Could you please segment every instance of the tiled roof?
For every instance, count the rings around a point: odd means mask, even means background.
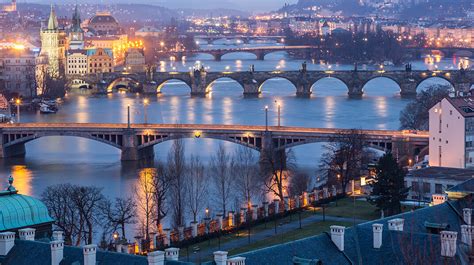
[[[410,171],[407,175],[407,177],[424,178],[447,179],[460,181],[464,181],[473,178],[474,174],[474,169],[449,168],[451,167],[427,167]]]
[[[44,203],[39,200],[29,196],[12,193],[3,190],[0,194],[0,231],[3,231],[39,225],[39,224],[52,223],[53,219],[49,216],[48,211]]]
[[[474,97],[472,96],[467,96],[465,97],[446,97],[446,98],[459,112],[459,113],[465,117],[474,117]]]

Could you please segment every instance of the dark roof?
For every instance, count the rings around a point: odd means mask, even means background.
[[[474,174],[474,170],[472,169],[453,168],[447,167],[427,167],[410,171],[407,175],[407,177],[425,178],[448,179],[460,181],[464,181],[473,178]]]
[[[465,97],[446,97],[447,100],[457,109],[459,113],[465,117],[474,117],[474,97],[472,96],[467,96]]]
[[[463,193],[472,194],[474,193],[474,179],[472,178],[470,179],[465,181],[457,185],[452,187],[445,192],[459,192]]]
[[[98,14],[91,18],[89,23],[91,24],[98,23],[118,23],[117,21],[112,15],[108,14]]]
[[[471,203],[460,201],[450,202],[409,212],[394,216],[365,223],[346,229],[344,237],[344,252],[340,252],[335,246],[327,233],[320,235],[245,253],[237,255],[247,258],[246,265],[261,264],[292,264],[293,256],[309,259],[319,259],[325,264],[362,264],[366,265],[393,264],[412,264],[416,265],[431,264],[468,264],[467,248],[461,241],[460,227],[463,223],[461,217],[462,209]],[[440,235],[429,233],[429,228],[425,226],[425,222],[434,223],[445,223],[449,225],[448,231],[458,231],[458,239],[457,254],[453,259],[447,260],[441,257]],[[375,223],[384,224],[381,249],[373,249],[373,231],[371,226]],[[388,221],[394,218],[404,218],[404,231],[402,232],[388,230]]]

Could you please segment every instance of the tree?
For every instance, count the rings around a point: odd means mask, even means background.
[[[171,186],[172,181],[169,177],[169,175],[164,172],[164,166],[160,163],[157,167],[154,174],[152,174],[152,186],[153,202],[155,210],[155,220],[157,232],[161,234],[162,232],[162,221],[166,216],[168,212],[167,204],[167,200],[168,192]]]
[[[114,203],[110,200],[104,200],[101,206],[101,212],[105,221],[104,225],[104,229],[106,233],[111,233],[120,229],[122,233],[122,238],[126,239],[126,230],[125,228],[127,224],[132,224],[136,223],[136,208],[137,206],[132,197],[124,199],[125,198],[115,198]]]
[[[191,156],[189,164],[186,184],[186,200],[189,204],[189,209],[193,217],[193,221],[197,223],[197,219],[199,212],[203,211],[204,205],[207,197],[208,191],[208,182],[207,177],[204,166],[198,156]]]
[[[340,185],[345,194],[347,184],[360,175],[364,160],[367,156],[364,155],[365,137],[358,129],[351,129],[351,130],[338,132],[335,136],[330,139],[329,143],[323,147],[327,150],[322,156],[320,163],[320,168],[327,171],[328,175],[328,184],[335,183]]]
[[[186,167],[184,151],[184,147],[183,140],[179,139],[174,140],[172,147],[168,155],[166,169],[167,178],[172,180],[171,185],[171,204],[172,212],[173,224],[176,228],[181,227],[185,225],[184,221],[185,207],[184,203],[186,190]]]
[[[219,204],[224,215],[226,214],[228,204],[231,199],[233,189],[234,179],[230,173],[231,169],[233,168],[234,162],[230,155],[226,151],[223,145],[220,144],[216,153],[216,154],[211,157],[210,166],[210,171],[213,181],[216,186],[215,193],[216,191],[216,198]]]
[[[102,188],[91,186],[75,186],[72,192],[72,200],[76,207],[80,215],[80,220],[83,225],[80,232],[83,232],[83,239],[86,244],[92,244],[95,226],[100,224],[99,215],[100,217],[100,205],[104,202],[105,198],[102,193]],[[79,246],[79,241],[75,244]]]
[[[245,201],[248,207],[251,207],[252,200],[259,194],[261,183],[261,179],[258,173],[258,165],[252,149],[240,146],[236,151],[234,155],[234,162],[232,171],[235,173],[236,186],[240,194],[241,199]]]
[[[372,196],[376,197],[374,201],[378,209],[379,209],[388,215],[393,215],[401,212],[401,202],[408,196],[408,189],[404,185],[405,172],[398,164],[396,160],[391,153],[387,153],[379,159],[376,169],[376,175],[374,183],[372,185],[373,189]]]
[[[153,220],[155,207],[154,202],[154,188],[153,183],[154,175],[156,172],[154,168],[146,168],[139,172],[139,178],[135,186],[135,191],[136,201],[141,202],[138,205],[139,216],[144,219],[139,219],[140,225],[145,238],[148,241],[150,233],[150,228]]]
[[[429,124],[429,111],[433,106],[439,102],[444,98],[449,96],[450,86],[442,85],[432,85],[426,90],[420,92],[414,101],[407,104],[405,108],[401,111],[400,116],[400,129],[402,130],[406,129],[419,130],[428,130]]]
[[[272,149],[261,151],[264,152],[260,162],[261,173],[263,177],[264,185],[266,187],[267,191],[272,193],[282,201],[283,201],[287,193],[287,179],[290,174],[296,170],[296,166],[294,163],[294,157],[293,153],[291,149],[286,150],[282,150],[276,151]]]
[[[298,173],[292,175],[290,178],[289,192],[291,196],[298,196],[302,194],[303,192],[308,191],[311,180],[310,177],[307,173],[302,172],[298,172]]]

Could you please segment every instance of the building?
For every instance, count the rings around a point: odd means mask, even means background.
[[[36,96],[35,67],[35,55],[31,50],[20,47],[15,48],[5,49],[0,50],[0,92],[8,97],[19,96],[29,98]]]
[[[66,75],[76,75],[87,74],[88,72],[88,60],[87,51],[85,50],[69,50],[67,56],[66,71]]]
[[[29,196],[19,194],[13,185],[13,178],[9,177],[9,185],[4,191],[0,191],[0,214],[3,218],[0,218],[0,232],[18,232],[18,230],[26,228],[32,228],[36,230],[36,238],[40,239],[43,238],[49,238],[52,233],[52,226],[53,220],[49,215],[47,207],[39,200]]]
[[[429,132],[430,136],[429,147],[430,152],[429,159],[429,166],[462,168],[470,168],[474,167],[474,97],[468,96],[466,97],[447,97],[431,108],[429,112]]]
[[[2,11],[7,12],[17,12],[17,5],[16,0],[11,0],[11,3],[9,4],[4,4],[2,7]]]
[[[149,37],[154,38],[158,38],[162,36],[163,34],[164,33],[160,30],[154,27],[150,26],[146,26],[140,29],[135,32],[135,36],[140,37],[146,38]]]
[[[117,20],[112,16],[110,12],[98,12],[88,21],[87,25],[88,29],[92,32],[97,36],[104,35],[119,35],[123,34],[123,31],[120,26]]]
[[[68,44],[69,49],[72,50],[80,49],[84,49],[84,32],[82,28],[81,27],[81,19],[76,5],[74,14],[73,15],[72,19],[72,23],[68,38],[69,43]]]
[[[126,53],[125,58],[125,67],[127,72],[133,73],[140,72],[144,72],[145,70],[145,55],[143,49],[135,48],[129,48]]]
[[[87,50],[88,66],[88,72],[91,73],[104,73],[113,72],[114,68],[113,55],[112,50],[108,49],[98,48],[97,49],[93,49]]]
[[[474,176],[474,169],[465,169],[441,167],[427,167],[424,168],[413,170],[408,173],[405,178],[405,187],[410,188],[407,199],[418,201],[430,202],[433,195],[436,194],[443,194],[448,190],[455,186],[473,178]]]
[[[48,72],[51,77],[57,77],[61,76],[64,71],[66,50],[66,34],[64,30],[60,28],[57,19],[55,12],[51,5],[51,12],[49,17],[47,26],[41,30],[41,48],[40,57],[46,58],[42,62],[47,60]]]

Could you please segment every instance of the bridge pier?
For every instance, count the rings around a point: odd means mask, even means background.
[[[147,82],[143,84],[143,93],[146,94],[156,94],[158,93],[157,84],[155,81],[150,81],[152,82]]]
[[[297,84],[297,91],[296,93],[297,97],[310,97],[312,93],[311,89],[312,85],[304,80]]]
[[[469,92],[470,91],[471,83],[469,82],[457,82],[459,83],[454,83],[454,88],[456,93],[461,93],[465,94]]]
[[[123,136],[123,143],[121,151],[122,151],[121,156],[121,161],[133,161],[153,159],[154,157],[154,153],[153,146],[150,146],[142,148],[138,148],[138,144],[136,135],[133,129],[126,129]]]
[[[6,147],[4,145],[0,145],[0,158],[19,157],[24,157],[26,153],[25,145],[24,143],[21,143]]]
[[[361,98],[363,95],[363,91],[361,87],[355,86],[357,87],[353,87],[349,88],[348,95],[351,98]]]
[[[261,91],[259,90],[259,86],[251,80],[249,83],[244,83],[244,90],[243,95],[244,93],[244,97],[257,97],[260,95]]]
[[[400,84],[400,93],[401,97],[408,98],[412,97],[416,97],[417,93],[416,89],[417,87],[417,86],[416,82],[406,82]]]
[[[194,96],[204,96],[208,93],[207,88],[208,90],[208,85],[206,79],[207,75],[206,71],[202,70],[196,70],[191,72],[191,95]]]
[[[257,60],[259,60],[263,61],[265,56],[265,53],[261,51],[258,51],[255,53],[257,57]]]
[[[259,161],[260,167],[264,172],[271,173],[271,171],[285,170],[287,168],[287,164],[286,149],[276,149],[273,142],[272,135],[271,131],[267,131],[263,133],[262,142],[262,148],[261,148]]]

